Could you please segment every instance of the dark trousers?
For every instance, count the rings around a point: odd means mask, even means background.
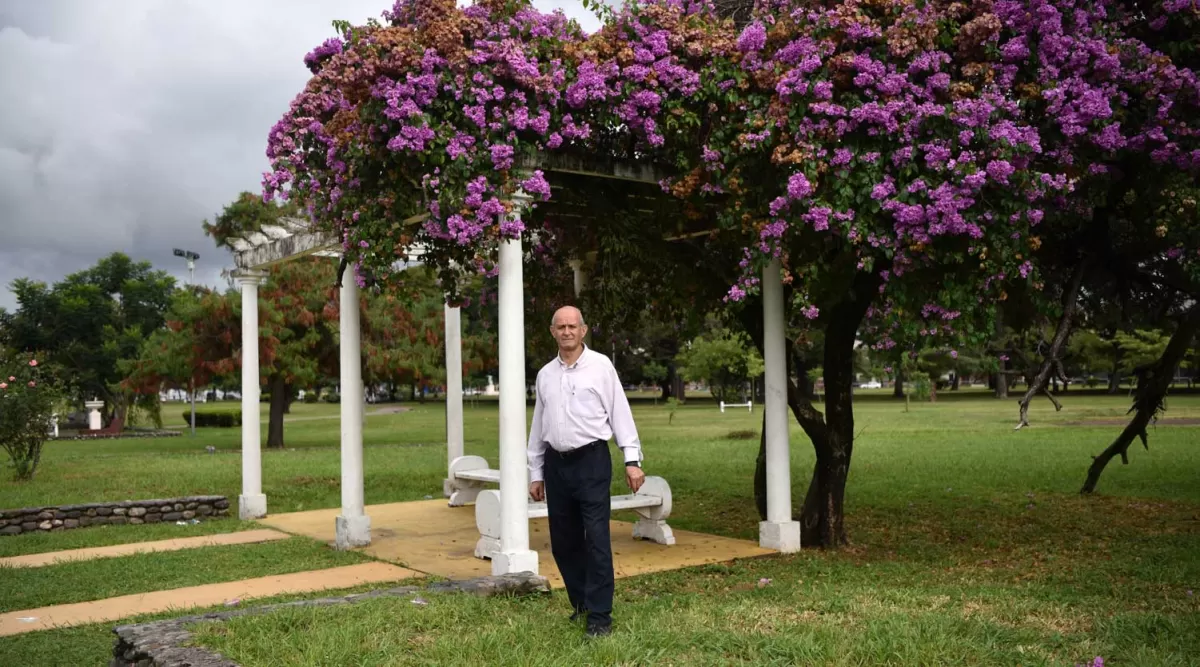
[[[612,461],[607,442],[598,441],[572,452],[561,454],[551,448],[547,451],[545,461],[545,486],[552,553],[565,585],[570,602],[575,610],[587,610],[589,624],[610,625],[614,586],[614,575],[610,534],[610,488],[612,480]]]

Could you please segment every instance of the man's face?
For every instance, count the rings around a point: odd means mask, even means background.
[[[579,312],[571,309],[564,309],[555,314],[551,328],[551,332],[558,344],[560,351],[570,353],[578,349],[587,331],[587,326],[582,324]]]

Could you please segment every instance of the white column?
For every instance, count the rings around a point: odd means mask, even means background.
[[[262,492],[260,401],[259,337],[258,287],[265,279],[265,274],[255,271],[241,271],[236,276],[236,281],[240,288],[242,300],[242,356],[241,379],[242,427],[242,493],[239,497],[239,518],[243,520],[262,518],[267,514],[266,496]]]
[[[446,419],[447,461],[448,465],[464,454],[464,435],[463,412],[461,330],[461,317],[460,308],[446,304],[444,308],[446,383]],[[444,482],[444,494],[448,499],[452,494],[451,481],[448,477]]]
[[[499,274],[498,296],[499,316],[499,441],[501,513],[500,550],[492,559],[492,574],[497,575],[521,572],[538,573],[538,554],[529,549],[528,504],[528,476],[526,454],[527,437],[524,350],[523,250],[520,239],[501,241],[498,254]],[[518,214],[529,200],[519,195],[516,201]]]
[[[784,552],[792,552],[800,549],[800,524],[792,519],[787,391],[784,303],[780,260],[775,259],[765,268],[762,282],[764,331],[764,358],[766,393],[765,420],[767,495],[767,520],[760,523],[760,546]]]
[[[341,278],[339,330],[340,336],[340,361],[341,483],[342,512],[336,519],[335,542],[337,549],[347,549],[370,544],[370,518],[364,514],[364,474],[362,445],[364,412],[364,394],[362,371],[359,302],[359,289],[356,282],[353,263],[349,263]]]

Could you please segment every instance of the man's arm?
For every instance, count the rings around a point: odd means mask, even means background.
[[[609,412],[611,427],[618,445],[624,454],[624,462],[628,464],[632,463],[641,464],[642,456],[640,441],[630,406],[615,368],[610,366],[609,370],[611,390],[610,399],[612,408]]]
[[[540,390],[540,372],[538,377],[535,381],[535,406],[530,427],[527,449],[527,455],[530,483],[544,481],[543,471],[546,446],[542,432],[542,415],[544,408]]]

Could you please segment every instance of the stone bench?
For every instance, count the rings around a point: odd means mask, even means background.
[[[489,559],[500,550],[500,492],[493,489],[485,489],[485,484],[499,484],[500,471],[489,468],[486,460],[477,456],[465,456],[457,459],[450,465],[451,493],[449,505],[458,507],[474,501],[476,525],[481,536],[476,545],[475,554],[478,558]],[[640,517],[633,527],[633,538],[651,540],[664,545],[675,545],[674,533],[666,522],[672,507],[671,490],[665,479],[648,475],[638,493],[611,497],[610,506],[613,511],[634,510]],[[528,505],[528,518],[545,518],[548,514],[546,503],[530,501]]]

